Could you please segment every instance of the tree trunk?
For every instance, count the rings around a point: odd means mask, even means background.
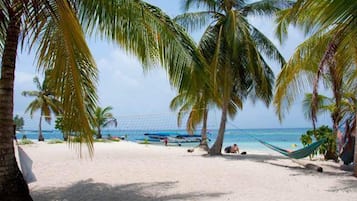
[[[338,162],[338,157],[336,144],[334,142],[333,144],[329,143],[328,146],[327,150],[324,156],[325,160],[331,160],[331,159],[335,161],[336,162]],[[338,124],[337,119],[333,117],[333,132],[335,142],[337,140]]]
[[[222,114],[221,119],[220,126],[216,140],[213,146],[210,148],[209,153],[211,155],[220,155],[223,153],[221,152],[223,143],[225,130],[227,118],[228,103],[225,103],[222,108]]]
[[[356,128],[354,133],[353,134],[355,138],[355,152],[353,160],[354,169],[353,174],[356,178],[357,176],[357,113],[355,118],[356,124]]]
[[[24,179],[22,174],[17,164],[15,156],[13,140],[13,108],[15,65],[17,53],[18,40],[20,31],[20,14],[15,15],[14,11],[9,10],[9,23],[7,29],[6,38],[2,58],[0,84],[0,197],[2,201],[32,201],[27,184]]]
[[[206,151],[210,150],[209,149],[208,145],[207,130],[207,123],[208,115],[208,111],[209,110],[205,109],[203,119],[203,124],[201,132],[201,141],[199,147]]]
[[[102,139],[101,131],[100,127],[98,127],[97,134],[97,139]]]
[[[38,141],[44,141],[44,138],[42,132],[42,115],[40,116],[39,125],[39,130]]]

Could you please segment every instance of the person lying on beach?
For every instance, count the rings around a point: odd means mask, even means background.
[[[231,146],[229,146],[224,149],[225,153],[239,153],[239,149],[237,145],[238,144],[234,144]]]

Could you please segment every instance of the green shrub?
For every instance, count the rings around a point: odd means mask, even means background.
[[[21,145],[34,144],[34,142],[28,139],[21,139],[19,142],[20,146]]]
[[[60,139],[52,139],[48,141],[48,144],[52,144],[63,143],[64,141]]]
[[[300,139],[303,145],[306,146],[312,143],[314,137],[316,141],[323,139],[327,139],[326,142],[321,145],[312,155],[322,154],[326,160],[331,159],[336,160],[337,156],[336,149],[336,136],[333,132],[329,127],[325,125],[320,127],[315,130],[309,130],[304,134],[302,134]]]
[[[94,139],[94,142],[101,142],[105,143],[112,142],[110,140],[106,139]]]

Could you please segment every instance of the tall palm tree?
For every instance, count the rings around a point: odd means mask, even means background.
[[[37,91],[23,91],[22,94],[24,96],[34,97],[35,99],[30,103],[25,112],[30,112],[30,115],[32,119],[34,113],[38,110],[40,110],[39,128],[38,141],[44,141],[44,138],[42,132],[42,120],[44,116],[46,122],[50,124],[51,122],[51,115],[53,112],[56,116],[60,113],[61,103],[48,89],[46,85],[46,81],[44,81],[41,86],[41,84],[37,76],[33,80],[33,81],[37,88]]]
[[[208,151],[209,147],[208,148],[207,126],[209,107],[213,104],[213,100],[215,100],[215,92],[213,88],[212,79],[213,74],[209,71],[210,69],[206,59],[205,58],[201,64],[201,68],[193,68],[194,70],[189,69],[183,72],[181,84],[178,87],[178,95],[174,97],[170,104],[170,108],[173,110],[179,110],[177,120],[178,118],[178,126],[182,125],[182,119],[188,114],[186,125],[186,129],[188,133],[193,134],[197,126],[202,123],[201,134],[201,141],[199,146],[203,149]],[[200,47],[200,42],[197,46]]]
[[[182,120],[184,116],[188,114],[188,118],[186,124],[186,129],[188,133],[193,134],[198,124],[202,123],[201,134],[201,141],[199,145],[201,148],[208,151],[209,147],[208,146],[207,127],[208,113],[208,103],[209,99],[205,96],[204,92],[191,95],[181,92],[171,101],[170,106],[171,110],[175,110],[179,109],[178,116],[178,126],[182,125]]]
[[[116,119],[110,111],[113,109],[111,106],[109,106],[104,108],[98,107],[96,108],[94,116],[93,127],[97,129],[97,135],[96,133],[97,139],[101,139],[102,138],[101,129],[110,125],[114,125],[116,128],[117,124],[117,120]]]
[[[291,58],[278,77],[276,87],[276,95],[273,102],[276,106],[279,117],[282,118],[284,113],[291,104],[302,89],[307,86],[313,86],[313,103],[312,111],[313,119],[316,120],[317,103],[319,80],[326,72],[332,73],[337,72],[342,68],[352,68],[352,75],[356,77],[357,53],[357,42],[355,39],[357,35],[357,20],[356,15],[357,5],[356,1],[352,2],[347,0],[334,0],[330,1],[318,0],[298,0],[292,8],[282,11],[279,15],[277,33],[281,40],[286,36],[288,25],[293,24],[297,25],[309,34],[309,38],[297,48],[296,52]],[[333,86],[334,95],[339,97],[338,86]],[[354,168],[355,175],[357,176],[357,167]],[[306,71],[310,71],[307,76]],[[336,85],[340,84],[337,80]],[[337,125],[333,125],[335,129]]]
[[[179,85],[182,70],[196,62],[200,62],[200,58],[196,52],[194,42],[165,14],[158,8],[139,0],[135,1],[125,0],[102,1],[96,0],[1,0],[0,5],[0,44],[1,66],[0,89],[0,154],[0,196],[2,200],[32,200],[27,186],[16,163],[12,140],[14,77],[19,46],[30,51],[35,50],[38,68],[43,71],[51,68],[51,73],[48,85],[52,92],[62,102],[64,132],[79,134],[80,142],[87,142],[89,153],[93,153],[93,141],[90,123],[95,110],[97,99],[96,89],[97,75],[97,69],[85,39],[85,33],[113,41],[119,44],[126,50],[138,56],[144,67],[147,68],[156,64],[161,64],[167,71],[170,76],[171,85]]]
[[[219,101],[216,103],[222,112],[219,129],[216,141],[209,151],[210,155],[220,155],[222,147],[227,119],[228,115],[232,118],[236,115],[237,111],[243,107],[243,103],[249,96],[254,100],[259,99],[268,105],[272,97],[272,88],[274,77],[273,73],[262,55],[275,60],[282,64],[284,63],[284,59],[276,48],[269,39],[264,36],[261,32],[248,22],[247,16],[252,15],[272,15],[281,8],[290,5],[284,1],[260,1],[252,3],[248,3],[243,0],[186,0],[184,5],[187,12],[193,6],[204,7],[206,10],[190,13],[186,13],[176,18],[178,22],[188,29],[195,29],[200,28],[209,23],[204,32],[200,42],[200,51],[208,61],[213,78],[214,88],[219,96]]]
[[[18,116],[20,115],[15,115],[14,119],[14,123],[16,126],[16,130],[19,131],[17,130],[22,130],[24,125],[24,121],[23,117]]]

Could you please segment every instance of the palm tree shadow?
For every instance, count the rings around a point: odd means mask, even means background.
[[[31,192],[33,199],[37,201],[48,201],[52,200],[61,201],[107,201],[127,201],[131,200],[140,201],[157,201],[180,200],[194,200],[203,199],[210,197],[217,198],[226,193],[207,193],[195,192],[175,194],[151,193],[154,192],[164,192],[170,188],[174,188],[177,182],[165,182],[143,183],[136,183],[114,186],[104,183],[96,183],[91,179],[83,180],[66,187],[52,188],[47,188],[41,189]]]
[[[271,161],[283,159],[286,159],[286,157],[274,155],[262,154],[249,154],[245,155],[235,154],[223,154],[223,155],[219,157],[222,157],[228,160],[245,160],[257,162],[262,162]]]

